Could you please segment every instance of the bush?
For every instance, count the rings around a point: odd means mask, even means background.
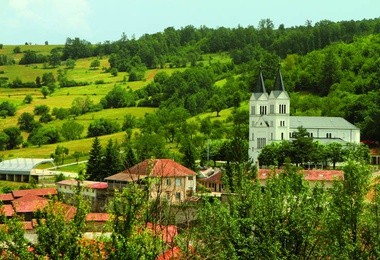
[[[88,137],[92,137],[110,134],[118,132],[121,130],[120,126],[117,122],[102,118],[94,121],[89,125],[88,130]]]

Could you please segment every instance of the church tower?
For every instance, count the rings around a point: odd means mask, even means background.
[[[263,76],[260,68],[258,79],[255,87],[250,99],[249,104],[250,108],[249,123],[249,158],[255,163],[262,148],[267,144],[268,136],[268,131],[267,129],[269,126],[267,118],[269,102],[269,97],[266,91]]]
[[[258,80],[249,102],[250,109],[249,124],[249,158],[255,163],[257,162],[258,156],[263,148],[268,144],[275,142],[279,142],[282,140],[289,140],[290,114],[290,99],[288,94],[285,89],[280,69],[278,69],[277,75],[273,89],[269,96],[266,91],[261,70],[260,69]]]
[[[276,141],[289,140],[290,116],[290,99],[288,94],[285,89],[280,69],[279,67],[277,74],[274,86],[269,96],[269,110],[270,132],[270,142]]]

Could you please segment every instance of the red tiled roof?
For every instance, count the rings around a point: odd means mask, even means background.
[[[305,175],[304,176],[305,180],[312,181],[327,181],[338,180],[343,179],[344,174],[343,171],[337,170],[301,170],[300,172]],[[274,174],[272,169],[259,169],[258,176],[258,178],[262,180],[266,179],[270,176]],[[276,169],[275,173],[279,174],[283,172],[282,168],[277,170]]]
[[[12,201],[14,199],[12,193],[8,193],[4,194],[0,194],[0,201]]]
[[[86,216],[86,221],[101,222],[107,222],[109,219],[109,214],[107,213],[88,213]]]
[[[42,200],[47,200],[47,199],[42,197],[31,194],[28,194],[24,196],[13,200],[13,202],[18,202],[23,201],[28,202],[26,201]]]
[[[149,175],[153,177],[178,177],[195,176],[196,174],[195,172],[176,162],[170,159],[158,159],[152,160],[148,159],[120,173],[104,178],[107,180],[119,180],[119,178],[128,178],[127,175],[136,177],[140,176],[145,177]]]
[[[34,212],[45,207],[48,203],[48,202],[47,198],[46,200],[42,200],[24,201],[12,201],[13,206],[16,212],[19,213],[23,213]]]
[[[83,187],[87,188],[98,189],[107,189],[108,185],[106,182],[87,181],[86,181],[83,181],[80,185]],[[56,185],[78,186],[78,181],[74,179],[69,179],[71,180],[64,180],[56,183],[58,184]]]
[[[38,196],[47,196],[56,195],[57,193],[57,189],[55,188],[39,188],[41,189],[36,189],[18,190],[12,191],[13,197],[16,198],[24,196],[28,194],[30,194]]]
[[[4,214],[5,217],[9,217],[13,216],[15,212],[12,205],[2,205],[0,208],[0,215]]]

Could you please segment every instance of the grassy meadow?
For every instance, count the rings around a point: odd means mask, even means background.
[[[38,105],[46,105],[50,107],[50,112],[54,108],[70,108],[74,99],[78,97],[84,97],[89,96],[95,105],[116,85],[120,85],[133,90],[137,90],[149,84],[154,78],[157,72],[163,71],[169,74],[169,75],[176,71],[182,71],[187,68],[168,68],[147,70],[143,81],[127,82],[128,77],[128,73],[123,72],[119,72],[117,76],[113,76],[104,70],[109,67],[108,56],[99,57],[100,63],[99,69],[90,69],[90,64],[96,57],[75,60],[77,65],[72,69],[67,69],[63,61],[60,66],[55,68],[47,68],[42,64],[18,65],[19,60],[23,57],[23,53],[14,54],[13,50],[16,46],[5,45],[0,51],[0,55],[6,55],[16,61],[15,65],[0,66],[0,77],[7,77],[10,82],[18,78],[25,82],[34,82],[38,76],[42,78],[42,74],[52,72],[57,78],[58,70],[64,70],[69,80],[74,80],[78,82],[88,82],[90,85],[65,88],[58,88],[51,94],[44,98],[39,88],[0,88],[0,102],[9,101],[17,106],[16,116],[0,118],[0,131],[5,128],[13,126],[17,126],[18,117],[25,112],[33,113],[34,107]],[[92,145],[93,138],[85,138],[83,139],[38,147],[29,147],[6,151],[0,151],[0,156],[5,159],[18,157],[49,158],[51,153],[53,153],[57,145],[62,145],[68,148],[71,154],[75,151],[80,151],[87,155]],[[93,112],[82,115],[75,118],[76,121],[84,126],[84,132],[81,136],[86,137],[88,125],[94,120],[101,118],[108,118],[116,121],[122,126],[125,114],[130,114],[140,118],[144,117],[144,114],[154,112],[156,108],[134,107],[129,108],[109,109],[105,109],[98,112]],[[21,52],[31,50],[44,55],[49,54],[52,49],[58,47],[63,47],[63,45],[19,45]],[[226,54],[222,53],[220,54],[208,54],[204,55],[201,62],[205,64],[217,62],[230,62],[230,57]],[[231,108],[220,112],[220,117],[216,117],[216,113],[205,113],[196,117],[202,118],[210,116],[212,120],[225,120],[231,112]],[[124,132],[114,134],[100,137],[103,146],[111,138],[121,141],[125,136]],[[61,127],[65,120],[55,120],[47,124],[56,127]],[[34,98],[31,104],[24,104],[23,101],[26,95],[30,95]],[[220,80],[216,85],[223,85],[226,80]],[[23,132],[24,141],[29,134]],[[105,84],[96,84],[97,81],[101,81]],[[38,115],[34,119],[39,120]]]

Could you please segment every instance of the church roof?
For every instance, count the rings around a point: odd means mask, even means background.
[[[343,118],[339,117],[326,117],[306,116],[290,116],[290,128],[294,129],[299,127],[302,126],[307,129],[341,129],[358,130],[358,128]]]
[[[283,81],[281,72],[279,67],[275,82],[273,90],[270,92],[276,97],[278,97],[281,93],[286,92]]]
[[[257,83],[254,89],[254,93],[267,93],[265,87],[264,81],[261,70],[260,68],[259,76],[257,82]]]

